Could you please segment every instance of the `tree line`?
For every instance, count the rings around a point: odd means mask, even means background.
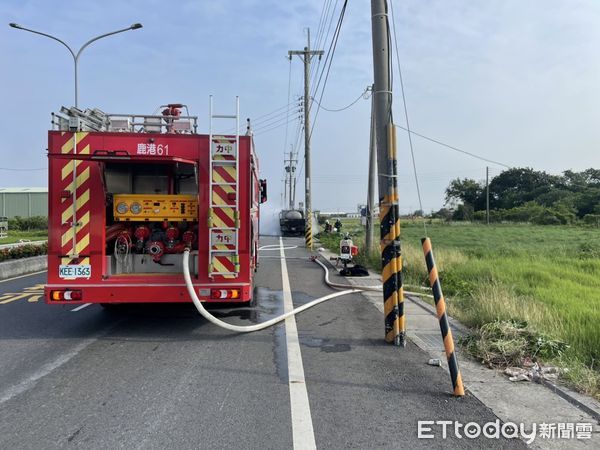
[[[600,170],[591,168],[578,172],[567,170],[560,175],[553,175],[530,168],[511,168],[492,178],[489,183],[489,197],[490,221],[530,222],[537,224],[570,224],[579,222],[600,225]],[[487,191],[485,182],[467,178],[458,178],[451,181],[445,192],[446,203],[451,208],[443,208],[434,215],[447,219],[460,220],[486,220]]]

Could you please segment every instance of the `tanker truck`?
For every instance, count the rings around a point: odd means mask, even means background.
[[[302,210],[290,209],[292,210],[282,210],[279,217],[280,219],[280,226],[281,232],[283,236],[304,235],[305,229],[305,220],[304,215]]]

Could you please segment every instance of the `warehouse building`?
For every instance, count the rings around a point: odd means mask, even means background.
[[[48,188],[0,188],[0,216],[11,218],[18,216],[26,218],[36,216],[48,216]]]

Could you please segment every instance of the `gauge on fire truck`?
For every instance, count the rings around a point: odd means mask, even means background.
[[[126,214],[129,210],[127,203],[123,202],[119,202],[116,207],[116,211],[120,214],[122,215]]]
[[[196,196],[190,195],[136,194],[115,194],[113,213],[115,221],[197,221],[198,215],[198,208]]]

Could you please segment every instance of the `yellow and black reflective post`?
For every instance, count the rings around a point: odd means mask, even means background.
[[[402,277],[402,263],[400,239],[400,230],[396,173],[395,127],[390,122],[387,127],[388,170],[386,194],[380,200],[380,223],[382,271],[384,302],[385,330],[385,341],[400,346],[406,346],[405,336],[404,299]]]
[[[306,247],[310,250],[314,249],[313,248],[312,229],[312,211],[309,209],[307,209],[306,225],[305,232],[305,239]]]
[[[464,388],[455,351],[453,338],[447,315],[445,302],[433,254],[431,242],[429,238],[422,238],[422,244],[428,272],[430,284],[432,289],[439,323],[453,387],[453,392],[455,396],[464,396]]]

